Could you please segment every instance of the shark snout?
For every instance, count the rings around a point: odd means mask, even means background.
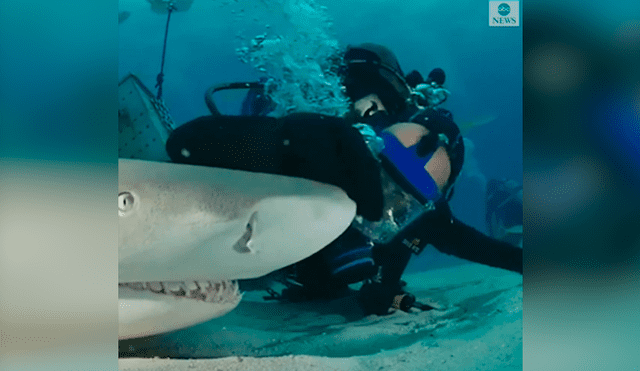
[[[249,214],[245,221],[243,234],[236,240],[232,250],[240,256],[236,257],[238,273],[242,279],[255,278],[300,261],[322,249],[343,233],[350,224],[355,214],[356,205],[338,187],[328,186],[323,193],[315,196],[282,196],[263,199]]]
[[[119,239],[119,282],[133,282],[219,280],[234,280],[260,277],[304,259],[320,250],[342,234],[350,224],[356,214],[356,205],[343,190],[335,186],[300,178],[189,165],[120,159],[118,207],[120,224]]]

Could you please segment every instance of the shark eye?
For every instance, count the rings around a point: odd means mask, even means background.
[[[118,210],[121,215],[131,210],[134,204],[134,198],[132,194],[128,192],[123,192],[118,195]]]

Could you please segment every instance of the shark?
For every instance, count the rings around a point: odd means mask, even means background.
[[[119,224],[119,340],[160,334],[188,327],[225,315],[238,306],[242,297],[236,280],[257,278],[302,260],[316,253],[343,233],[355,217],[356,205],[341,188],[307,179],[279,175],[184,164],[119,158],[118,212]]]

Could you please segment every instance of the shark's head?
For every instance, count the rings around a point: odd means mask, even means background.
[[[118,207],[119,219],[119,262],[120,338],[140,337],[179,329],[223,315],[237,306],[240,296],[235,280],[259,277],[299,261],[317,252],[345,231],[355,215],[356,204],[338,187],[299,178],[180,164],[120,159]]]

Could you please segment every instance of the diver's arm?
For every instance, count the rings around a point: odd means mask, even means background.
[[[360,301],[362,308],[366,314],[372,314],[383,315],[388,313],[389,309],[393,306],[397,298],[402,298],[406,293],[402,288],[401,277],[409,262],[413,251],[402,243],[407,238],[407,234],[401,232],[388,243],[374,246],[373,251],[374,262],[381,267],[378,277],[372,282],[363,285],[360,291]],[[395,309],[408,310],[401,305]]]
[[[378,264],[382,266],[380,279],[382,283],[392,285],[398,284],[403,273],[410,259],[413,252],[407,247],[402,244],[403,235],[401,234],[388,243],[383,245],[379,245],[375,246],[373,251],[374,255],[374,259]]]
[[[364,284],[359,293],[359,298],[362,309],[367,314],[385,315],[393,305],[395,297],[405,295],[400,279],[411,257],[412,251],[404,246],[399,246],[393,241],[387,244],[374,246],[374,260],[381,266],[380,275],[376,280]],[[408,310],[407,307],[402,310]]]
[[[488,236],[453,217],[447,202],[442,201],[437,203],[435,210],[424,214],[410,224],[391,242],[397,250],[408,250],[407,245],[415,247],[416,253],[420,253],[427,244],[431,244],[440,252],[485,265],[517,272],[522,274],[522,249],[518,247]],[[390,268],[390,274],[395,278],[397,269]],[[393,258],[399,263],[402,259]]]
[[[447,234],[440,235],[440,240],[432,243],[436,249],[443,253],[453,255],[474,262],[523,274],[522,254],[523,250],[521,248],[485,235],[484,234],[454,218]]]
[[[441,217],[434,221],[435,227],[431,226],[425,226],[428,236],[426,236],[428,243],[432,244],[436,249],[443,253],[456,256],[466,260],[494,267],[508,270],[522,274],[523,270],[522,257],[522,249],[518,247],[485,235],[481,232],[465,224],[451,215],[450,219]],[[448,208],[448,205],[444,204],[438,206]],[[445,210],[441,215],[446,215],[448,210]]]

